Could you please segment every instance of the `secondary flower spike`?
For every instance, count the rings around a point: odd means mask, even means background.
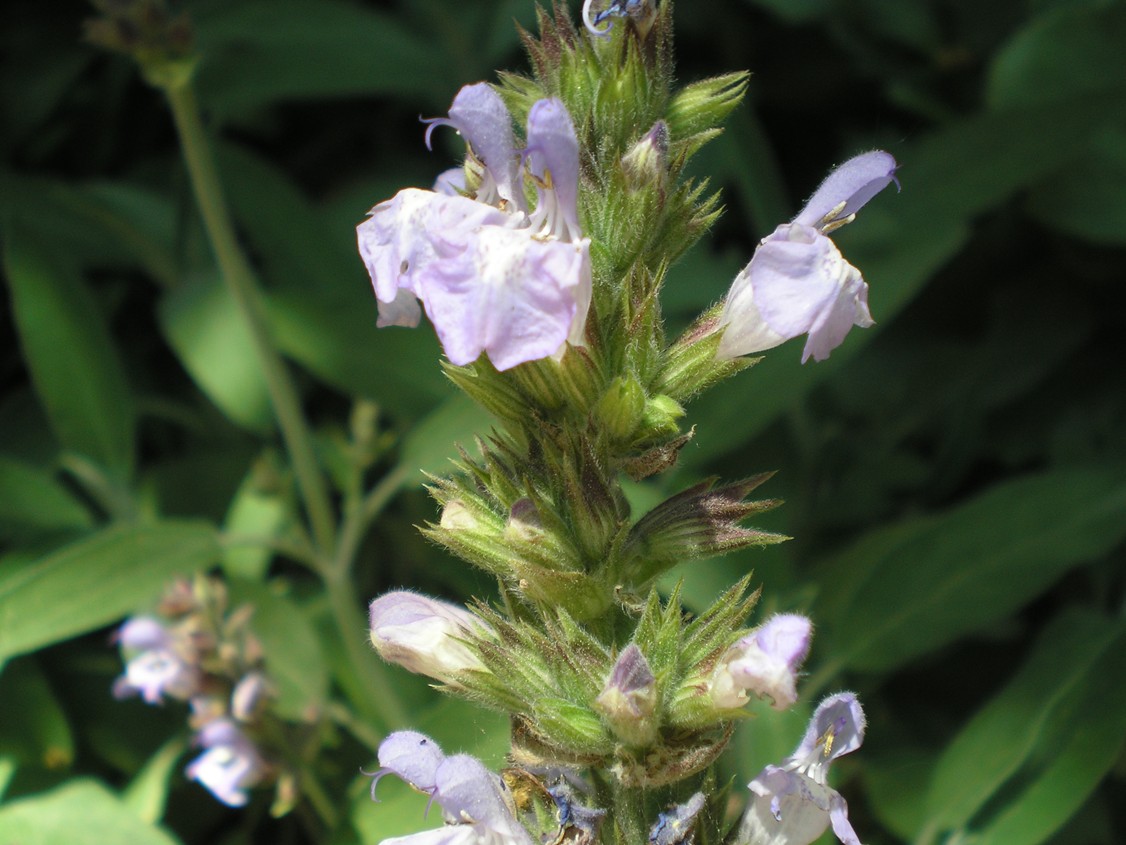
[[[855,695],[849,691],[824,698],[813,715],[804,737],[794,753],[779,766],[768,765],[749,785],[752,795],[735,842],[739,845],[808,845],[818,839],[830,824],[838,840],[846,845],[862,845],[848,819],[846,802],[838,792],[827,785],[828,768],[833,760],[857,749],[863,741],[865,722],[863,711]]]
[[[851,158],[828,176],[792,222],[781,225],[760,243],[748,265],[739,273],[729,291],[719,323],[726,329],[717,350],[718,357],[728,359],[767,350],[803,333],[808,335],[801,360],[825,360],[853,326],[867,327],[873,324],[867,305],[868,288],[859,271],[844,259],[828,234],[851,221],[862,206],[895,179],[896,162],[888,152],[873,151]]]

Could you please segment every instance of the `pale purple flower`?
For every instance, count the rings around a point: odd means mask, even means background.
[[[431,120],[426,139],[436,125],[453,125],[471,145],[471,167],[482,166],[480,183],[472,199],[457,192],[460,184],[444,173],[433,192],[409,188],[371,210],[370,217],[357,227],[358,248],[372,279],[379,308],[378,326],[418,324],[420,299],[451,363],[466,366],[486,351],[497,370],[563,353],[566,342],[581,346],[592,293],[589,240],[582,238],[578,220],[578,142],[568,113],[557,99],[540,100],[530,110],[523,161],[538,191],[535,213],[527,215],[522,182],[521,157],[516,153],[509,114],[493,88],[481,83],[461,89],[447,118]]]
[[[694,840],[694,832],[696,819],[706,804],[705,794],[697,792],[688,801],[658,815],[658,819],[651,830],[648,839],[650,845],[690,845]]]
[[[248,799],[246,790],[261,781],[265,770],[265,765],[253,742],[229,719],[221,718],[206,724],[197,735],[197,741],[207,749],[186,768],[188,778],[198,781],[223,803],[235,807],[245,805]]]
[[[797,673],[809,652],[812,634],[812,623],[808,618],[797,614],[777,614],[732,646],[717,664],[710,683],[710,692],[716,706],[728,708],[742,707],[748,700],[749,694],[769,698],[775,709],[783,710],[793,705],[797,699],[796,687]]]
[[[519,178],[519,164],[512,128],[512,121],[504,102],[492,87],[483,82],[465,86],[459,90],[450,109],[448,118],[435,118],[427,120],[428,126],[425,137],[428,148],[433,130],[438,126],[452,126],[467,142],[472,152],[484,166],[482,183],[477,192],[477,199],[484,203],[497,206],[509,211],[524,211],[526,206]]]
[[[740,272],[729,291],[719,323],[726,328],[717,352],[720,358],[728,359],[769,349],[803,333],[808,335],[802,358],[803,364],[810,356],[821,362],[841,343],[853,325],[864,327],[874,324],[867,305],[868,288],[859,271],[843,258],[828,234],[851,221],[862,206],[895,179],[896,164],[890,153],[873,151],[851,158],[828,176],[792,222],[780,226],[759,244],[749,264]]]
[[[475,615],[461,607],[407,591],[394,591],[375,599],[370,606],[370,640],[384,660],[400,665],[412,672],[422,674],[455,685],[457,674],[464,671],[484,671],[485,667],[476,654],[465,642],[483,634],[491,633],[489,627]]]
[[[810,845],[830,826],[837,838],[846,845],[861,845],[848,819],[846,802],[838,792],[827,785],[828,768],[833,760],[857,749],[863,741],[865,726],[864,714],[855,694],[843,691],[824,699],[813,715],[804,737],[795,752],[779,766],[768,765],[749,785],[753,797],[744,815],[736,842],[740,845]]]
[[[584,0],[581,14],[584,25],[591,34],[600,37],[606,36],[612,27],[612,21],[603,29],[598,28],[602,22],[614,17],[648,18],[653,14],[654,3],[650,0],[611,0],[599,11],[594,10],[595,0]],[[599,0],[600,6],[604,0]]]
[[[127,621],[119,631],[117,637],[126,659],[125,673],[114,682],[113,691],[116,698],[124,698],[138,693],[147,704],[161,704],[165,695],[182,700],[187,700],[198,691],[201,678],[199,668],[192,664],[184,652],[186,644],[182,643],[157,619],[150,617],[137,617]]]
[[[497,226],[483,226],[474,231],[450,230],[448,236],[435,235],[437,250],[444,260],[428,264],[421,278],[424,305],[449,360],[458,366],[474,362],[484,350],[498,371],[554,355],[573,334],[575,324],[584,323],[590,300],[590,269],[589,240],[576,243],[535,239],[528,229],[510,229]]]
[[[462,754],[446,756],[432,740],[415,732],[398,732],[385,739],[379,750],[381,768],[376,776],[394,773],[426,793],[442,808],[446,826],[436,830],[385,840],[383,845],[514,845],[534,845],[531,837],[516,819],[512,798],[502,780],[473,756]]]

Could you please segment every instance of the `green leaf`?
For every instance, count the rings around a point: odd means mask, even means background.
[[[1033,18],[1027,27],[1016,34],[995,57],[988,80],[987,98],[993,108],[1008,108],[1046,102],[1063,102],[1079,96],[1101,94],[1121,102],[1126,83],[1126,52],[1121,48],[1126,41],[1126,7],[1118,3],[1085,3],[1077,6],[1063,8]]]
[[[161,301],[159,313],[162,330],[181,362],[203,392],[234,422],[257,432],[265,432],[270,428],[273,418],[268,388],[260,366],[247,325],[225,285],[217,277],[198,277],[189,283],[179,286]]]
[[[441,351],[431,328],[376,330],[376,303],[363,264],[356,251],[354,226],[362,217],[367,205],[357,207],[351,226],[337,226],[335,217],[310,204],[288,177],[254,154],[232,145],[220,147],[220,163],[235,215],[261,261],[268,292],[268,310],[278,348],[320,378],[349,393],[370,398],[392,415],[411,417],[424,413],[449,394],[449,387],[437,363]]]
[[[1126,129],[1110,128],[1090,139],[1086,154],[1073,164],[1034,188],[1028,199],[1028,209],[1043,225],[1092,242],[1121,246],[1126,245]]]
[[[214,529],[204,523],[167,522],[144,526],[117,525],[31,561],[9,558],[0,563],[0,659],[5,659],[109,624],[157,597],[167,580],[176,575],[187,575],[218,562],[220,551]]]
[[[208,109],[232,116],[284,99],[390,95],[416,98],[429,94],[432,100],[448,100],[459,83],[448,64],[434,61],[430,42],[402,26],[395,17],[361,5],[335,0],[241,0],[237,3],[214,2],[193,7],[193,19],[205,57],[197,74],[201,101]]]
[[[872,671],[891,669],[1012,613],[1072,567],[1103,555],[1126,536],[1126,481],[1118,471],[1073,469],[1049,472],[1000,484],[966,503],[945,512],[909,520],[870,532],[848,549],[822,565],[822,593],[814,617],[832,625],[836,657],[847,667]]]
[[[4,228],[4,267],[11,292],[15,321],[31,377],[58,439],[65,446],[124,476],[131,474],[134,457],[134,417],[132,400],[122,365],[94,298],[83,283],[76,266],[67,259],[65,251],[35,236],[26,228],[13,223]]]
[[[237,540],[224,548],[223,566],[228,575],[251,581],[260,581],[265,574],[274,551],[265,541],[276,537],[288,523],[289,509],[281,494],[264,490],[261,478],[263,471],[257,462],[249,471],[231,502],[223,528],[224,533]],[[244,537],[250,540],[260,538],[263,542],[243,544],[236,539]]]
[[[49,474],[31,465],[10,458],[0,457],[0,534],[7,536],[44,531],[81,529],[90,527],[91,519],[87,509],[70,494],[68,490]]]
[[[3,693],[0,697],[0,757],[11,756],[25,764],[48,770],[60,770],[71,766],[75,755],[74,737],[66,716],[48,682],[35,660],[31,657],[13,661],[5,667],[3,679]]]
[[[399,464],[407,470],[409,479],[415,483],[421,483],[425,480],[424,473],[443,475],[450,472],[451,460],[457,457],[457,444],[471,449],[475,435],[486,433],[495,421],[491,415],[463,394],[455,394],[445,401],[409,431],[404,438]]]
[[[176,845],[177,840],[158,828],[145,824],[115,795],[96,781],[84,779],[74,781],[48,792],[11,802],[0,809],[0,827],[7,842],[23,845],[104,845],[108,843],[128,843],[132,845]]]
[[[936,829],[968,827],[982,834],[981,842],[996,845],[1034,845],[1047,839],[1086,799],[1116,759],[1126,736],[1126,627],[1086,612],[1067,612],[1047,627],[1029,658],[1007,685],[970,720],[939,759],[927,798],[929,825]],[[999,806],[989,806],[995,795],[1005,796]],[[987,816],[983,822],[974,821],[979,814]]]
[[[299,720],[324,703],[328,689],[328,668],[320,647],[318,636],[304,609],[294,601],[279,593],[273,586],[245,581],[232,581],[230,585],[231,607],[252,604],[251,628],[262,645],[266,660],[266,671],[278,693],[276,710],[285,717]]]
[[[149,760],[128,785],[122,797],[124,803],[139,819],[150,824],[157,824],[164,815],[169,789],[170,780],[187,746],[183,739],[172,739],[165,743]]]

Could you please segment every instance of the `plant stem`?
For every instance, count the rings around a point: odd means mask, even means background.
[[[386,668],[381,661],[365,644],[367,624],[359,611],[349,572],[332,569],[325,577],[331,611],[359,688],[359,699],[353,703],[367,716],[378,720],[385,729],[391,730],[406,727],[410,719],[395,693],[395,685],[386,675]]]
[[[350,571],[360,543],[369,525],[382,511],[407,480],[410,472],[409,468],[399,465],[381,479],[377,485],[352,509],[346,514],[337,543],[333,566],[334,570],[340,572],[342,576]]]
[[[271,338],[263,304],[251,267],[238,244],[211,150],[203,128],[197,103],[190,80],[164,85],[174,119],[196,199],[223,278],[249,330],[284,441],[291,458],[319,552],[327,560],[333,548],[334,519],[326,485],[316,461],[311,438],[292,380]]]

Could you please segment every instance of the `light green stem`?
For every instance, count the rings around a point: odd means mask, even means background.
[[[333,569],[343,575],[350,571],[360,544],[368,527],[401,488],[409,476],[411,470],[401,464],[381,479],[379,483],[354,507],[346,515],[340,532],[333,564]]]
[[[295,388],[283,361],[272,342],[262,300],[251,268],[237,242],[212,153],[201,122],[199,110],[190,81],[180,81],[163,86],[171,108],[194,192],[223,278],[249,330],[284,441],[292,461],[318,550],[326,560],[333,553],[334,519],[326,484],[317,464],[309,431],[302,413]]]
[[[377,721],[388,731],[406,727],[410,720],[396,693],[395,686],[381,660],[366,644],[367,621],[360,612],[349,574],[345,571],[334,570],[326,574],[325,580],[332,613],[358,686],[353,703],[364,716]]]

